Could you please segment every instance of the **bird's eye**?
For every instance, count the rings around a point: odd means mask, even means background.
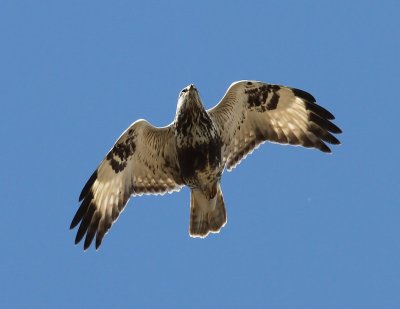
[[[179,97],[180,97],[189,90],[185,88],[186,89],[184,89],[180,92]]]

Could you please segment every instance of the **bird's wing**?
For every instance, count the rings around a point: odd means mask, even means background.
[[[88,248],[93,240],[96,235],[96,250],[100,245],[104,236],[118,217],[131,196],[146,194],[163,194],[167,192],[179,191],[183,185],[180,177],[173,129],[172,125],[162,128],[156,128],[143,119],[132,124],[121,136],[85,185],[78,200],[82,202],[71,223],[71,229],[80,224],[75,241],[76,245],[86,235],[84,249]]]
[[[335,118],[329,111],[316,104],[315,98],[307,92],[297,89],[255,81],[237,81],[231,85],[220,102],[208,112],[218,129],[223,142],[222,156],[227,169],[231,170],[244,158],[263,142],[267,141],[284,144],[297,145],[312,148],[316,148],[324,152],[332,152],[325,143],[340,144],[339,140],[330,133],[341,133],[341,129],[331,122]]]

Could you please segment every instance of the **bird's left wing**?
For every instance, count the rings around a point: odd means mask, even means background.
[[[131,196],[146,194],[162,194],[180,190],[183,185],[180,176],[174,137],[173,125],[162,128],[156,128],[143,119],[132,124],[121,136],[83,188],[79,198],[82,202],[71,223],[71,229],[80,224],[75,241],[77,245],[86,234],[84,245],[85,251],[89,246],[96,235],[96,250],[100,245],[103,238],[127,203]]]
[[[330,133],[341,133],[340,129],[329,120],[335,119],[331,113],[316,103],[315,99],[311,94],[298,89],[255,81],[246,80],[233,83],[229,88],[220,102],[208,112],[218,130],[223,142],[222,154],[224,163],[227,169],[231,170],[244,158],[262,143],[266,141],[316,148],[324,152],[331,152],[325,142],[332,144],[340,144],[339,140]]]

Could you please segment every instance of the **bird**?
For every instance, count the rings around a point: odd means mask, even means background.
[[[326,144],[339,145],[340,141],[333,135],[342,133],[341,129],[332,122],[335,118],[331,112],[316,103],[316,99],[308,92],[295,88],[250,80],[243,80],[232,83],[218,104],[206,111],[196,87],[192,83],[180,91],[174,121],[165,127],[156,127],[143,119],[137,120],[125,130],[85,184],[79,196],[80,205],[70,225],[70,229],[74,229],[80,223],[75,240],[76,245],[85,237],[83,249],[88,249],[96,236],[95,246],[98,250],[105,235],[124,209],[131,197],[147,194],[159,195],[176,192],[186,185],[190,190],[190,213],[189,236],[204,238],[211,233],[218,233],[228,220],[221,185],[221,178],[224,171],[231,171],[248,155],[265,142],[294,145],[317,149],[325,153],[330,153],[331,149]]]

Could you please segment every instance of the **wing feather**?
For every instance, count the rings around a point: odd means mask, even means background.
[[[96,236],[96,250],[100,246],[103,238],[123,210],[131,196],[146,194],[163,194],[167,192],[179,191],[183,185],[179,171],[173,129],[173,125],[162,128],[156,128],[144,120],[139,120],[130,126],[121,136],[99,166],[86,183],[79,197],[81,204],[71,223],[70,228],[74,228],[80,223],[76,237],[75,244],[79,243],[85,236],[84,249],[88,248]]]
[[[324,152],[332,152],[325,142],[336,145],[341,143],[333,134],[338,134],[343,131],[330,121],[335,119],[332,113],[317,104],[315,99],[311,94],[299,89],[253,81],[245,81],[234,82],[229,88],[220,102],[208,112],[216,125],[223,141],[223,159],[227,169],[231,170],[243,159],[261,144],[266,141],[283,144],[298,145],[309,148],[316,148]]]

